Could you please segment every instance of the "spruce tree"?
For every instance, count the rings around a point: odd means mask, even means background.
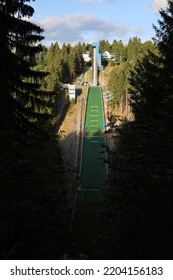
[[[154,39],[155,44],[157,45],[161,54],[163,66],[164,66],[164,71],[167,83],[168,84],[165,84],[168,94],[169,95],[173,87],[173,1],[168,1],[168,5],[166,9],[166,10],[161,9],[160,12],[161,20],[158,20],[159,26],[159,28],[154,25],[153,24],[154,31],[155,29],[156,36]]]
[[[31,70],[31,60],[42,48],[40,42],[44,37],[42,35],[43,29],[28,20],[34,14],[34,9],[26,3],[31,1],[29,0],[0,0],[0,62],[1,60],[0,69],[0,99],[1,109],[0,111],[1,127],[5,128],[9,126],[16,126],[20,127],[24,126],[28,123],[38,122],[45,116],[40,110],[46,106],[48,99],[47,93],[39,91],[39,81],[44,75],[43,73]]]
[[[158,106],[159,102],[162,102],[171,94],[173,86],[173,1],[168,1],[168,5],[166,10],[161,9],[160,12],[161,20],[158,20],[159,28],[153,25],[156,35],[153,39],[156,49],[152,51],[149,51],[147,55],[145,55],[143,59],[136,64],[135,69],[131,74],[130,82],[133,87],[131,91],[132,95],[132,98],[135,102],[133,106],[136,113],[143,107],[151,108],[152,111],[154,107]]]
[[[135,110],[135,121],[125,123],[117,130],[115,126],[116,138],[114,149],[110,157],[110,184],[106,196],[104,212],[103,229],[104,234],[102,238],[103,242],[100,246],[103,258],[112,259],[171,259],[173,247],[173,191],[172,187],[173,175],[173,150],[172,109],[173,105],[172,94],[172,74],[173,54],[172,50],[173,30],[173,1],[168,1],[168,7],[165,11],[161,10],[160,13],[163,21],[159,20],[159,28],[155,27],[156,37],[154,40],[157,47],[155,51],[149,53],[135,66],[135,70],[131,74],[131,81],[133,100],[133,107]]]
[[[69,223],[67,216],[70,218],[69,214],[62,218],[62,213],[67,213],[65,193],[64,169],[57,141],[50,129],[48,135],[42,128],[52,107],[50,92],[40,91],[40,82],[45,73],[34,71],[33,68],[36,54],[41,51],[42,47],[39,43],[43,38],[40,34],[44,31],[38,26],[28,21],[34,12],[33,8],[26,4],[31,0],[0,0],[0,186],[0,259],[58,259],[62,254],[64,249]],[[48,51],[44,48],[44,54]]]

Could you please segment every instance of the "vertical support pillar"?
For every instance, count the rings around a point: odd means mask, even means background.
[[[98,68],[96,56],[96,47],[93,47],[93,51],[92,66],[92,84],[95,86],[99,85],[98,84]]]

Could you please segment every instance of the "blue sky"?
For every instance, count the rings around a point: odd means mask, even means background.
[[[151,39],[156,35],[151,25],[153,24],[157,25],[157,21],[160,17],[158,12],[160,8],[166,9],[167,0],[50,0],[46,1],[40,0],[35,0],[35,2],[30,1],[30,4],[35,10],[32,20],[41,26],[45,30],[44,35],[46,40],[42,42],[49,46],[51,42],[68,43],[74,44],[80,42],[90,43],[94,41],[105,40],[112,42],[114,39],[121,40],[126,44],[130,37],[138,36],[144,42]]]

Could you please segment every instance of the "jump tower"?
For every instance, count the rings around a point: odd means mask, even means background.
[[[94,42],[92,45],[93,49],[92,62],[92,84],[93,86],[97,86],[98,84],[98,72],[102,69],[101,60],[101,55],[99,51],[99,42]]]

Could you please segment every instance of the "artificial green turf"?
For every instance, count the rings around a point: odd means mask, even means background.
[[[81,176],[81,189],[100,189],[103,183],[107,176],[106,172],[105,157],[105,149],[102,147],[105,145],[104,124],[104,117],[103,113],[102,100],[101,91],[99,87],[91,87],[88,94],[87,106],[85,123],[84,128],[85,129],[84,134],[83,157]]]
[[[76,203],[75,210],[72,222],[71,238],[80,247],[84,249],[86,247],[94,240],[99,233],[98,231],[99,227],[99,214],[101,209],[102,199],[102,187],[104,183],[107,178],[106,166],[104,161],[106,155],[104,150],[103,145],[105,145],[104,131],[104,122],[103,107],[102,100],[101,91],[99,87],[91,87],[88,94],[86,114],[84,129],[85,128],[84,134],[83,145],[83,155],[80,187],[82,188],[78,192]]]

